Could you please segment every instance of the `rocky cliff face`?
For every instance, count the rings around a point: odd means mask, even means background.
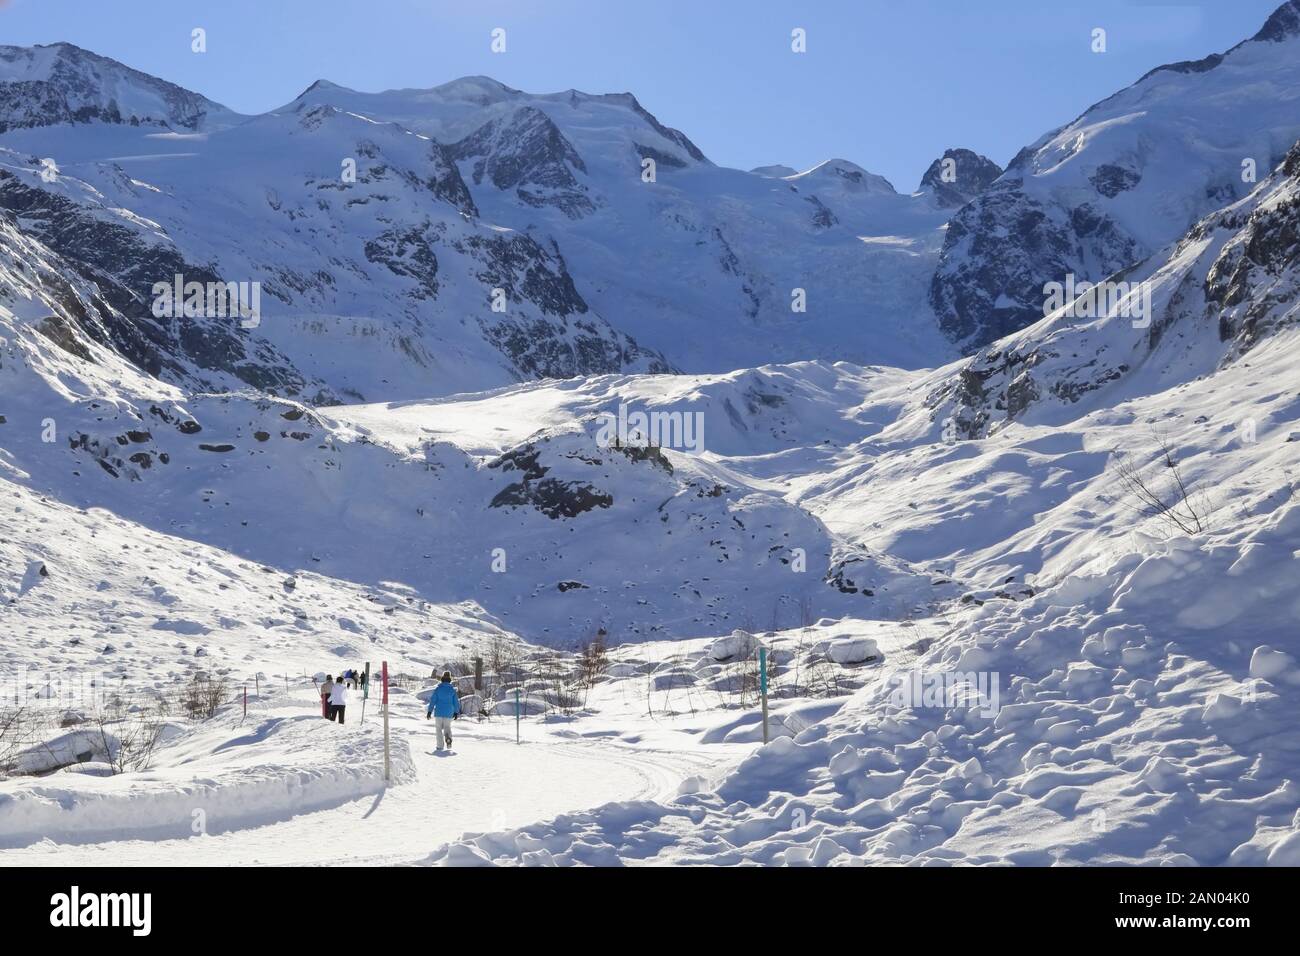
[[[947,150],[928,167],[921,180],[920,189],[932,192],[937,203],[948,208],[958,208],[983,193],[1004,171],[993,161],[968,149],[957,148]]]
[[[929,396],[936,421],[942,421],[957,438],[981,438],[1013,421],[1053,421],[1056,414],[1077,414],[1080,403],[1100,407],[1173,381],[1188,381],[1242,359],[1261,342],[1300,321],[1300,143],[1296,143],[1276,169],[1249,196],[1202,219],[1177,241],[1141,263],[1109,278],[1117,290],[1150,302],[1147,315],[1113,300],[1109,307],[1091,307],[1086,295],[1026,329],[989,346],[953,370]]]
[[[319,403],[336,399],[325,384],[302,375],[290,359],[266,341],[251,336],[235,319],[214,317],[181,320],[153,315],[151,297],[143,293],[156,276],[185,275],[195,281],[219,281],[209,267],[187,263],[175,249],[147,243],[128,228],[89,217],[77,203],[34,187],[18,175],[0,169],[0,300],[29,316],[40,318],[38,329],[68,353],[90,360],[86,342],[95,342],[117,353],[146,373],[197,390],[220,390],[249,386],[274,394],[299,396]]]
[[[596,208],[586,188],[574,173],[587,173],[586,165],[575,149],[546,114],[534,107],[524,106],[507,117],[489,122],[469,136],[450,147],[449,154],[458,161],[468,160],[472,165],[472,179],[476,186],[487,180],[499,190],[512,190],[520,201],[531,206],[552,205],[571,218],[580,218]]]

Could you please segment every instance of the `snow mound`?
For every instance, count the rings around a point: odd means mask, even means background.
[[[473,851],[496,863],[522,864],[524,847],[544,846],[556,865],[610,863],[839,865],[845,862],[1074,864],[1157,863],[1295,865],[1300,851],[1300,761],[1292,739],[1300,689],[1285,679],[1292,664],[1251,638],[1300,633],[1300,603],[1293,594],[1300,551],[1300,503],[1285,502],[1238,527],[1195,542],[1174,539],[1113,556],[1101,573],[1061,582],[1021,602],[988,603],[965,612],[953,636],[921,655],[917,672],[942,684],[932,698],[902,693],[906,686],[890,676],[860,690],[838,714],[757,750],[709,792],[681,792],[671,804],[614,804],[512,832],[472,838]],[[1277,555],[1253,565],[1249,580],[1234,579],[1229,570],[1250,553]],[[1211,629],[1185,613],[1208,599],[1220,610]],[[983,697],[959,693],[957,677],[982,684]],[[429,861],[443,862],[466,850],[442,848]],[[683,827],[694,835],[688,846],[667,837]],[[740,717],[721,737],[754,723]],[[1209,582],[1234,589],[1234,601]]]
[[[879,656],[879,650],[876,642],[870,638],[860,637],[833,640],[826,650],[827,658],[839,664],[852,664],[861,663]]]
[[[709,646],[708,654],[714,661],[723,661],[735,659],[746,659],[754,655],[758,647],[758,641],[754,636],[746,631],[738,629],[729,634],[717,639]]]
[[[384,791],[382,733],[379,723],[340,726],[314,715],[274,716],[240,725],[198,726],[191,735],[161,751],[154,769],[105,777],[102,763],[87,766],[84,771],[36,779],[15,778],[0,783],[0,846],[19,847],[43,840],[73,843],[131,839],[173,839],[263,825]],[[406,739],[396,734],[390,751],[393,783],[410,783],[415,773]]]

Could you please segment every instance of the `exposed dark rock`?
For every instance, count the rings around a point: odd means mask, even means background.
[[[448,153],[454,160],[472,162],[472,180],[477,186],[486,178],[499,190],[513,190],[521,201],[531,206],[556,206],[570,218],[578,219],[596,209],[586,187],[575,177],[575,171],[586,173],[586,165],[574,147],[544,112],[532,106],[523,106],[507,117],[491,121],[461,141],[448,147]]]
[[[551,478],[547,478],[535,483],[523,482],[511,485],[497,494],[490,503],[491,507],[516,507],[530,505],[550,518],[572,518],[598,507],[607,508],[613,505],[613,497],[583,482],[568,482]]]
[[[1102,164],[1088,179],[1100,194],[1112,199],[1120,193],[1131,189],[1141,181],[1141,174],[1135,170],[1112,164]]]
[[[946,149],[943,156],[935,160],[927,169],[921,180],[920,188],[932,190],[939,205],[948,208],[960,207],[981,193],[1002,174],[1002,168],[993,161],[968,149]],[[955,177],[949,182],[945,177],[949,169]]]

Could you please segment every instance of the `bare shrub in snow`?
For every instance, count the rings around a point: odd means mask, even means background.
[[[152,762],[154,754],[162,739],[165,720],[159,713],[129,712],[119,708],[98,711],[92,719],[92,734],[97,738],[95,749],[111,767],[114,774],[148,769]]]
[[[586,706],[587,697],[593,687],[606,670],[609,664],[607,651],[604,641],[603,632],[598,632],[591,641],[583,643],[579,651],[577,662],[577,682],[582,694],[582,706]]]
[[[1159,519],[1172,534],[1194,535],[1206,530],[1209,507],[1204,494],[1193,489],[1183,475],[1177,459],[1167,440],[1157,435],[1158,452],[1156,468],[1150,477],[1144,475],[1142,467],[1135,463],[1132,456],[1121,451],[1117,456],[1115,471],[1132,509],[1145,516]]]
[[[0,780],[13,773],[15,761],[19,753],[31,744],[33,725],[24,708],[16,706],[0,709]]]
[[[500,683],[520,683],[524,677],[521,652],[517,644],[500,635],[494,635],[489,642],[486,656],[489,669],[497,678]]]
[[[229,700],[231,692],[229,681],[226,677],[213,678],[196,674],[191,683],[185,686],[181,693],[181,706],[186,715],[194,719],[211,719],[222,705]]]

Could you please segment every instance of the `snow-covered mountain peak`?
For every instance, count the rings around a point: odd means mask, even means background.
[[[321,78],[314,81],[295,98],[291,105],[298,106],[305,105],[309,102],[318,102],[312,96],[322,97],[337,92],[353,95],[356,91],[326,79]]]
[[[470,103],[476,106],[484,106],[524,96],[522,92],[485,75],[472,75],[458,78],[436,86],[427,91],[430,95],[446,101]],[[413,90],[408,92],[421,92]]]
[[[0,131],[95,121],[135,125],[153,125],[192,131],[219,129],[239,122],[243,117],[205,97],[68,43],[59,43],[43,46],[0,46]]]
[[[842,159],[835,158],[824,161],[810,169],[785,178],[792,183],[804,188],[822,192],[838,192],[844,194],[873,194],[894,195],[896,191],[891,183],[883,177],[872,173],[855,163]]]
[[[750,170],[751,173],[769,178],[776,178],[780,179],[798,175],[798,170],[786,165],[780,164],[775,164],[756,167]]]
[[[1093,282],[1139,261],[1181,236],[1198,218],[1246,196],[1300,136],[1296,92],[1300,87],[1300,6],[1290,1],[1275,12],[1255,37],[1212,57],[1160,67],[1020,151],[997,182],[951,219],[929,300],[949,338],[973,350],[1041,319],[1044,282],[1063,282],[1068,274]]]
[[[661,165],[678,168],[694,164],[709,165],[706,157],[684,133],[664,125],[630,93],[591,94],[573,89],[549,94],[534,94],[516,90],[488,76],[466,76],[426,89],[410,88],[371,93],[357,91],[319,80],[284,108],[290,111],[321,103],[374,118],[390,120],[446,143],[459,141],[525,106],[545,112],[584,155],[600,151],[610,155],[635,156],[638,152],[659,157]]]
[[[1262,42],[1279,42],[1300,36],[1300,0],[1288,0],[1273,12],[1252,40]]]

